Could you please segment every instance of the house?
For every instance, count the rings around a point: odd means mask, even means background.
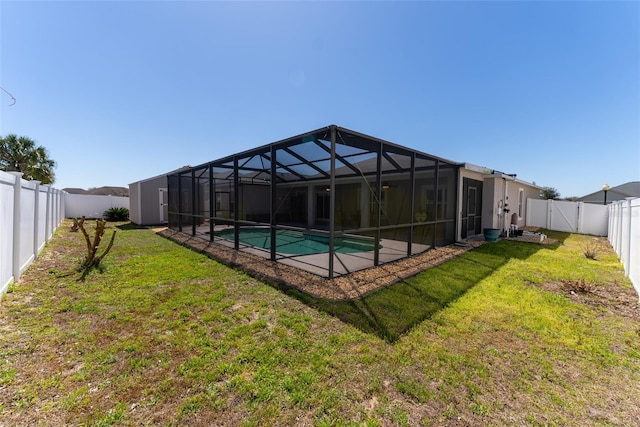
[[[632,181],[624,184],[612,187],[607,191],[606,196],[607,204],[631,197],[640,197],[640,181]],[[576,199],[580,202],[603,204],[605,200],[605,193],[603,189]]]
[[[518,180],[515,174],[508,174],[475,165],[451,161],[343,128],[333,125],[170,174],[167,181],[168,195],[168,219],[170,228],[277,261],[330,277],[404,258],[436,247],[450,245],[463,238],[482,233],[483,228],[509,229],[511,224],[524,226],[527,198],[539,198],[540,187]]]
[[[128,192],[130,196],[130,219],[132,223],[139,225],[159,225],[168,223],[167,198],[167,175],[181,171],[189,166],[185,166],[168,173],[145,179],[129,184]]]
[[[457,235],[458,239],[480,234],[484,228],[493,228],[503,230],[507,230],[513,225],[519,228],[526,225],[527,199],[540,199],[540,192],[542,188],[534,184],[518,179],[516,174],[510,174],[463,162],[460,166],[459,200],[458,204],[460,208],[460,222]]]

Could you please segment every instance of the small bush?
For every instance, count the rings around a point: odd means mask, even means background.
[[[581,247],[583,254],[587,259],[596,260],[597,260],[598,251],[598,247],[596,243],[589,243],[585,247]]]
[[[596,288],[595,284],[584,280],[585,279],[581,279],[576,281],[570,280],[564,280],[562,281],[564,289],[568,291],[568,292],[585,294],[594,292]]]
[[[129,209],[122,207],[113,207],[104,212],[103,217],[108,221],[126,221],[129,217]]]

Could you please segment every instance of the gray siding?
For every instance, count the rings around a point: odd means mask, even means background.
[[[160,219],[160,211],[159,188],[167,188],[167,176],[161,176],[142,181],[136,182],[129,185],[130,193],[130,201],[131,211],[130,218],[133,223],[140,225],[157,225],[161,224]],[[165,217],[165,222],[168,220]]]

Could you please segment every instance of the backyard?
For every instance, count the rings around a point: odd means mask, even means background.
[[[69,221],[61,226],[43,252],[0,301],[0,426],[45,425],[239,425],[244,426],[289,425],[341,426],[346,425],[640,425],[640,309],[637,295],[605,238],[547,231],[558,243],[547,245],[503,240],[485,244],[422,273],[353,301],[324,300],[292,289],[264,283],[161,236],[153,230],[126,223],[110,223],[118,231],[115,244],[101,266],[82,281],[72,272],[86,250],[81,234],[69,232]]]

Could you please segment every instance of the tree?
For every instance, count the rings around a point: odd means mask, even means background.
[[[36,146],[36,143],[28,137],[18,136],[14,134],[10,134],[5,137],[0,137],[0,170],[22,172],[24,179],[40,181],[43,184],[52,184],[55,180],[55,175],[53,170],[56,166],[56,162],[49,158],[47,150],[42,146]]]
[[[560,194],[557,189],[556,189],[552,187],[543,187],[541,191],[541,195],[543,199],[550,199],[557,200],[560,196]]]

